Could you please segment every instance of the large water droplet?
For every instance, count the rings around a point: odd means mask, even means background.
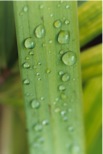
[[[70,66],[76,63],[76,56],[74,52],[70,51],[66,52],[62,57],[62,60],[64,64]]]
[[[54,23],[54,27],[56,28],[60,28],[62,25],[62,24],[60,20],[56,20]]]
[[[30,64],[26,62],[23,64],[23,68],[27,68],[26,69],[30,68]]]
[[[62,30],[61,30],[58,35],[58,42],[61,44],[65,44],[69,43],[70,37],[70,35],[68,31]]]
[[[25,48],[29,49],[33,49],[35,46],[34,42],[32,38],[27,38],[24,42],[24,44]]]
[[[23,82],[25,85],[29,85],[30,83],[29,79],[24,79]]]
[[[70,78],[69,74],[65,73],[62,77],[62,81],[65,82],[69,80]]]
[[[35,34],[37,38],[43,38],[45,35],[45,29],[43,25],[38,25],[35,30]]]
[[[40,107],[40,103],[35,99],[34,98],[31,102],[31,106],[32,108],[36,108],[36,109]]]
[[[66,89],[64,85],[60,85],[59,88],[60,91],[64,91]]]

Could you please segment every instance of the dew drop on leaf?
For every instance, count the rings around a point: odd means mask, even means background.
[[[63,75],[65,73],[63,71],[59,71],[59,75]]]
[[[42,125],[38,123],[37,123],[34,128],[36,131],[42,131]]]
[[[30,64],[26,62],[24,63],[23,64],[23,68],[27,69],[30,68]]]
[[[66,52],[62,57],[62,60],[65,65],[71,66],[75,64],[76,62],[76,56],[74,52],[70,51]]]
[[[40,102],[39,104],[38,100],[34,99],[31,101],[31,107],[37,109],[40,107]]]
[[[48,125],[49,123],[49,121],[47,120],[43,120],[42,123],[44,125]]]
[[[71,22],[69,20],[65,20],[65,24],[67,25]]]
[[[58,35],[58,42],[61,44],[65,44],[69,43],[70,37],[70,35],[68,31],[62,30],[61,30]]]
[[[37,26],[35,30],[35,34],[37,38],[43,38],[45,35],[45,30],[44,25],[41,24]]]
[[[62,24],[60,20],[56,20],[54,23],[54,27],[56,28],[60,28],[62,25]]]
[[[28,6],[24,6],[23,11],[26,12],[28,11]]]
[[[59,88],[60,91],[64,91],[66,89],[64,85],[60,85]]]
[[[30,38],[27,38],[24,42],[24,44],[25,48],[29,49],[33,49],[35,46],[33,39],[29,37]]]
[[[29,52],[30,55],[34,55],[34,52],[32,51]]]
[[[64,75],[63,73],[62,80],[64,82],[65,82],[69,80],[70,78],[69,74],[65,73]]]
[[[65,8],[68,9],[71,7],[68,5],[66,5]]]
[[[29,85],[30,83],[31,82],[27,79],[24,79],[23,81],[24,85]]]

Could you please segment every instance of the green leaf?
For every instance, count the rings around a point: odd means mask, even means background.
[[[84,146],[83,129],[82,116],[81,87],[80,68],[79,51],[78,40],[77,17],[77,9],[76,2],[53,2],[49,1],[35,2],[21,1],[23,2],[14,2],[15,19],[17,35],[19,53],[20,67],[23,85],[24,95],[27,120],[29,143],[30,154],[48,153],[51,154],[61,154],[70,152],[72,154],[77,153],[84,154]],[[41,145],[41,137],[44,141]]]

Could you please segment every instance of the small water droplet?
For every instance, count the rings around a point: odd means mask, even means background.
[[[40,81],[41,79],[39,76],[38,80]]]
[[[68,129],[70,132],[74,131],[74,127],[73,126],[69,126]]]
[[[64,121],[67,121],[68,119],[67,115],[66,117],[65,115],[63,118]]]
[[[60,91],[64,91],[66,89],[64,85],[60,85],[59,88]]]
[[[37,131],[41,131],[42,129],[42,125],[38,123],[38,124],[35,125],[34,129]]]
[[[33,39],[29,37],[30,38],[27,38],[24,42],[24,44],[25,48],[29,49],[33,49],[35,46]]]
[[[49,40],[50,45],[52,42],[52,40]]]
[[[59,71],[59,75],[63,75],[65,73],[63,71]]]
[[[25,85],[29,85],[30,83],[31,82],[27,79],[24,79],[23,82]]]
[[[41,62],[38,62],[38,65],[41,65]]]
[[[53,17],[53,14],[50,14],[50,17]]]
[[[49,69],[47,69],[46,72],[48,74],[52,71]]]
[[[62,24],[60,20],[56,20],[54,23],[54,27],[56,28],[60,28],[62,25]]]
[[[35,30],[35,34],[37,38],[43,38],[45,35],[45,30],[44,25],[38,25]]]
[[[42,9],[44,8],[44,5],[40,5],[39,8]]]
[[[55,110],[56,114],[58,112],[60,112],[60,108],[56,108]]]
[[[70,78],[69,74],[65,73],[64,75],[63,73],[62,80],[64,82],[65,82],[69,80]]]
[[[75,53],[71,52],[73,51],[69,51],[67,52],[62,56],[62,60],[65,65],[71,66],[75,64],[76,62],[76,57]]]
[[[31,67],[30,66],[29,63],[25,62],[23,65],[23,68],[27,69]]]
[[[29,60],[29,57],[27,56],[26,55],[25,60]]]
[[[71,22],[69,20],[65,20],[65,24],[67,25]]]
[[[29,52],[30,55],[34,55],[34,52],[32,51]]]
[[[61,112],[61,116],[64,116],[66,113],[66,111],[64,110],[62,111]]]
[[[68,5],[66,5],[65,8],[68,9],[71,7]]]
[[[60,50],[60,53],[61,55],[65,53],[65,50]]]
[[[39,76],[41,74],[37,72],[36,75]]]
[[[64,99],[68,98],[67,97],[64,93],[62,95],[61,93],[61,98]]]
[[[72,145],[70,148],[71,153],[75,154],[79,154],[80,152],[80,147],[77,145]]]
[[[48,125],[49,123],[49,121],[47,120],[43,120],[42,123],[44,125]]]
[[[35,99],[34,98],[31,102],[31,107],[36,109],[40,107],[40,103]]]
[[[28,6],[24,6],[23,11],[26,12],[28,11]]]
[[[65,44],[69,43],[70,37],[70,35],[68,31],[62,30],[61,30],[58,35],[58,42],[61,44]]]
[[[39,98],[42,100],[44,100],[44,97]]]

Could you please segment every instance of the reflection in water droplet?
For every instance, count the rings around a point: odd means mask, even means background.
[[[43,38],[45,35],[45,29],[43,25],[38,25],[35,30],[35,34],[37,38]]]
[[[29,63],[25,62],[23,65],[23,68],[27,69],[31,67],[30,66]]]
[[[62,24],[60,20],[56,20],[54,23],[54,27],[56,28],[60,28],[62,25]]]
[[[23,80],[23,82],[25,85],[29,85],[30,83],[31,82],[27,79]]]
[[[24,44],[25,48],[29,49],[33,49],[35,45],[33,39],[29,37],[30,38],[27,38],[24,42]]]
[[[64,91],[66,89],[64,85],[60,85],[59,88],[60,91]]]
[[[65,82],[69,80],[70,78],[69,74],[65,73],[64,75],[63,73],[62,80],[64,82]]]
[[[58,35],[58,42],[61,44],[65,44],[69,43],[70,37],[70,35],[68,31],[61,30]]]
[[[70,66],[75,64],[76,62],[76,57],[75,53],[71,52],[73,51],[69,51],[67,52],[62,56],[62,60],[64,64]]]
[[[31,102],[31,106],[32,108],[36,108],[36,109],[40,107],[40,103],[36,100],[34,98]]]

